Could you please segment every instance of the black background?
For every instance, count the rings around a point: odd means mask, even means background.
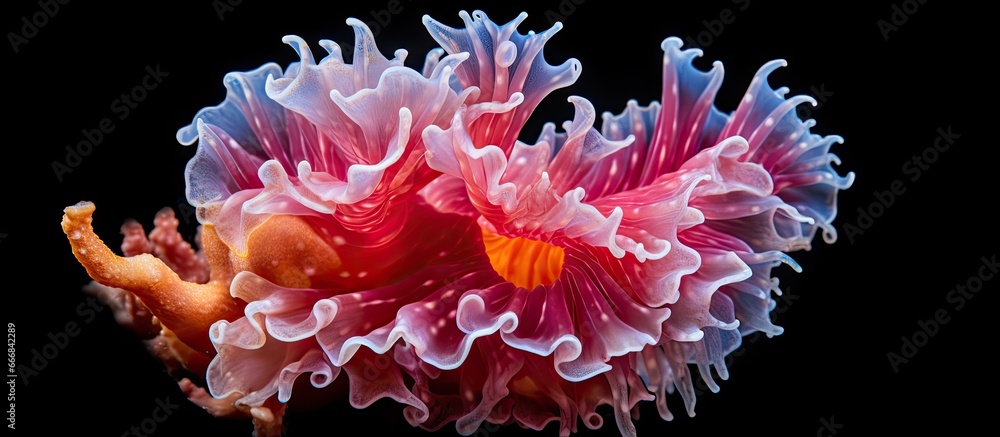
[[[810,115],[818,121],[813,133],[842,135],[847,141],[832,150],[842,158],[841,172],[855,171],[857,183],[840,197],[837,226],[842,238],[832,246],[817,240],[812,251],[792,254],[805,271],[776,270],[791,296],[776,319],[786,334],[749,344],[735,360],[721,393],[699,396],[696,418],[686,417],[678,395],[668,401],[677,418],[664,423],[649,402],[642,406],[638,434],[711,435],[739,432],[811,436],[832,419],[838,435],[912,432],[945,425],[961,436],[992,414],[989,398],[995,387],[990,335],[999,280],[990,281],[960,310],[945,300],[950,290],[976,274],[982,258],[997,254],[996,143],[993,136],[996,71],[984,63],[996,51],[985,12],[953,1],[875,1],[859,7],[833,2],[784,5],[759,1],[666,2],[655,10],[647,2],[588,0],[570,10],[568,1],[508,2],[431,2],[402,0],[403,9],[376,36],[383,54],[406,47],[409,66],[418,68],[433,43],[419,21],[424,13],[457,27],[459,10],[482,9],[496,22],[506,22],[524,9],[530,16],[519,30],[548,28],[547,10],[560,14],[565,28],[546,45],[546,58],[554,64],[575,56],[584,67],[577,84],[554,94],[540,107],[522,139],[533,140],[543,121],[564,121],[573,115],[568,95],[587,96],[599,111],[620,112],[630,97],[644,104],[660,98],[661,40],[667,36],[696,37],[728,8],[736,18],[705,46],[705,56],[695,64],[707,70],[715,59],[724,62],[726,79],[716,106],[732,111],[756,70],[769,59],[784,58],[790,65],[771,75],[771,84],[790,87],[791,94],[813,94],[812,87],[831,93]],[[59,225],[63,208],[84,199],[97,203],[96,230],[113,249],[120,244],[119,225],[130,217],[149,227],[157,210],[177,206],[184,193],[183,168],[195,149],[178,145],[173,136],[201,108],[222,102],[224,73],[249,70],[272,60],[284,66],[298,59],[280,37],[297,33],[319,53],[318,39],[352,42],[346,17],[372,20],[371,12],[387,8],[388,1],[312,4],[306,2],[246,0],[220,16],[209,0],[181,7],[168,2],[109,5],[74,1],[62,6],[26,44],[3,48],[6,105],[3,212],[0,216],[0,262],[3,267],[3,322],[16,325],[16,357],[22,365],[70,320],[81,324],[80,333],[26,385],[16,385],[17,434],[38,435],[54,432],[117,436],[149,417],[159,398],[182,405],[153,435],[251,435],[250,421],[217,420],[186,401],[171,378],[134,337],[117,326],[107,310],[87,324],[77,312],[88,277],[74,259]],[[290,415],[286,420],[288,436],[357,434],[428,435],[404,422],[400,406],[386,399],[360,412],[341,400],[320,411]],[[115,118],[115,128],[83,162],[59,182],[51,166],[104,117]],[[142,82],[146,66],[158,66],[169,75],[123,120],[116,120],[110,103]],[[950,318],[909,361],[894,370],[887,358],[942,308]],[[868,209],[895,179],[907,188],[865,231],[849,240],[842,226],[859,221],[858,207]],[[950,128],[961,137],[913,182],[903,165],[932,146],[940,128]],[[5,2],[3,31],[21,33],[23,21],[42,9],[35,1]],[[920,7],[885,38],[877,23],[892,21],[895,6]],[[605,428],[579,435],[617,435],[613,418],[607,408]],[[487,433],[498,436],[522,433],[514,426]],[[184,235],[193,236],[196,222],[181,222]],[[454,435],[448,426],[436,434]],[[541,435],[557,433],[551,425]]]

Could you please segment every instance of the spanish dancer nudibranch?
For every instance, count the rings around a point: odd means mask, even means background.
[[[727,115],[713,105],[723,77],[721,62],[704,72],[692,65],[702,51],[683,48],[680,38],[664,39],[662,100],[643,107],[630,100],[621,114],[599,116],[587,98],[570,97],[576,114],[558,130],[546,123],[533,145],[518,141],[525,122],[546,94],[575,82],[582,68],[574,58],[555,66],[544,60],[542,47],[562,26],[535,34],[516,31],[526,14],[499,26],[478,11],[460,14],[466,27],[453,28],[425,16],[424,24],[441,47],[428,53],[422,72],[404,66],[405,49],[384,58],[364,22],[349,18],[356,37],[353,59],[346,63],[338,45],[325,39],[318,44],[329,54],[318,61],[302,38],[284,37],[301,59],[284,69],[274,63],[224,77],[228,95],[220,105],[203,109],[176,137],[183,144],[199,143],[185,171],[188,198],[201,224],[196,250],[181,238],[172,210],[162,210],[148,236],[135,221],[124,225],[123,257],[114,253],[96,236],[90,223],[96,206],[85,201],[66,209],[62,224],[76,257],[95,281],[86,288],[113,306],[118,321],[138,333],[171,370],[185,369],[203,378],[179,380],[183,393],[214,415],[252,417],[257,436],[280,435],[286,406],[340,378],[349,378],[350,404],[361,409],[384,397],[398,401],[409,424],[432,431],[453,423],[460,434],[473,434],[485,421],[540,430],[554,420],[561,436],[604,425],[597,407],[609,404],[621,435],[635,436],[631,413],[641,401],[654,401],[662,419],[672,420],[664,396],[679,391],[689,415],[694,415],[693,363],[712,392],[720,389],[711,373],[728,378],[724,359],[748,333],[781,334],[768,317],[779,289],[771,271],[782,263],[801,270],[786,253],[809,248],[818,230],[832,244],[837,193],[851,185],[854,174],[838,175],[830,148],[842,138],[812,134],[813,121],[798,119],[796,105],[816,102],[808,96],[785,97],[787,88],[772,89],[766,78],[785,62],[770,61],[757,72],[735,111]]]

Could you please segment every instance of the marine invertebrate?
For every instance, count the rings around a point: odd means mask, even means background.
[[[350,18],[356,37],[353,59],[347,63],[334,42],[319,42],[329,54],[318,61],[303,39],[285,37],[301,60],[283,69],[274,64],[226,76],[227,100],[198,113],[193,124],[178,131],[178,141],[199,146],[186,170],[187,196],[202,223],[199,253],[178,238],[170,212],[162,212],[148,238],[133,224],[127,225],[123,258],[108,250],[89,226],[95,206],[83,203],[66,209],[63,226],[77,258],[100,285],[92,289],[118,301],[119,319],[145,334],[164,362],[205,375],[205,384],[182,379],[182,390],[216,415],[251,415],[261,435],[280,432],[283,411],[300,376],[320,391],[346,371],[352,404],[360,409],[385,396],[399,402],[409,423],[432,431],[453,422],[460,433],[471,434],[485,421],[539,429],[557,420],[561,435],[604,425],[596,407],[610,404],[622,435],[635,434],[629,412],[642,400],[655,400],[664,419],[672,417],[663,399],[677,389],[693,414],[694,394],[689,364],[695,364],[710,387],[717,391],[710,369],[727,378],[723,359],[748,332],[781,333],[768,317],[777,287],[770,270],[782,262],[798,268],[785,252],[808,248],[819,229],[833,242],[837,192],[851,185],[852,175],[838,176],[829,148],[841,139],[811,134],[812,122],[799,120],[793,108],[811,99],[770,88],[766,76],[783,63],[776,61],[761,67],[736,111],[726,116],[712,103],[722,80],[721,63],[704,73],[691,64],[701,51],[683,48],[678,38],[664,40],[663,99],[642,108],[633,100],[620,115],[604,114],[601,130],[594,128],[598,113],[584,97],[570,98],[577,112],[560,132],[546,124],[534,145],[519,141],[524,123],[547,93],[575,82],[581,67],[574,59],[554,66],[544,59],[541,48],[560,28],[522,34],[516,29],[526,15],[499,26],[478,12],[462,15],[466,28],[452,28],[427,17],[423,22],[442,47],[428,54],[422,73],[404,66],[405,50],[385,58],[364,23]]]

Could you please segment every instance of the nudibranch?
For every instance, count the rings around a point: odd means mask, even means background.
[[[784,263],[800,271],[787,253],[809,248],[818,231],[832,244],[837,193],[851,185],[854,174],[838,175],[830,148],[843,139],[809,132],[816,122],[798,118],[795,107],[815,100],[770,87],[767,76],[785,62],[771,61],[759,70],[734,112],[722,113],[713,102],[724,77],[721,62],[704,72],[692,64],[702,51],[683,48],[680,38],[663,40],[662,100],[643,106],[630,100],[622,113],[600,115],[586,98],[570,97],[575,113],[561,128],[546,123],[533,145],[521,141],[524,125],[545,95],[576,82],[582,67],[574,58],[555,66],[544,59],[543,46],[562,26],[524,35],[516,30],[527,14],[499,26],[479,12],[460,14],[466,26],[456,29],[425,16],[424,24],[441,47],[428,53],[421,72],[404,66],[405,49],[384,58],[364,22],[348,19],[356,38],[352,59],[345,60],[336,42],[319,41],[327,55],[318,61],[302,38],[284,37],[301,59],[283,69],[275,64],[225,76],[226,100],[203,110],[176,136],[181,143],[198,145],[186,169],[187,196],[201,224],[197,251],[180,236],[172,210],[160,212],[148,237],[137,222],[124,225],[123,257],[109,250],[90,226],[95,207],[86,201],[66,209],[62,225],[75,255],[96,283],[87,288],[112,304],[119,321],[146,338],[151,350],[172,369],[184,368],[204,378],[179,382],[187,397],[217,416],[252,416],[258,435],[280,435],[286,405],[294,406],[304,380],[320,392],[338,377],[349,379],[350,404],[361,409],[384,397],[398,401],[408,423],[432,431],[449,424],[468,436],[486,422],[540,429],[555,421],[560,435],[604,425],[597,407],[609,405],[622,435],[635,435],[631,413],[641,401],[653,401],[664,420],[673,419],[664,397],[679,391],[689,415],[694,415],[693,364],[711,391],[720,390],[711,372],[726,380],[725,358],[748,333],[781,334],[768,315],[780,290],[771,270]]]

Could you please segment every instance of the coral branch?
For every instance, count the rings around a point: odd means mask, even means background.
[[[69,239],[74,255],[85,268],[90,276],[103,285],[125,289],[136,294],[151,311],[186,344],[203,353],[210,354],[213,348],[206,333],[211,324],[220,319],[232,319],[239,316],[239,306],[228,292],[228,284],[218,281],[215,276],[207,285],[182,281],[178,275],[159,259],[147,253],[132,257],[120,257],[113,253],[95,233],[91,224],[95,205],[86,201],[64,209],[62,227]]]

